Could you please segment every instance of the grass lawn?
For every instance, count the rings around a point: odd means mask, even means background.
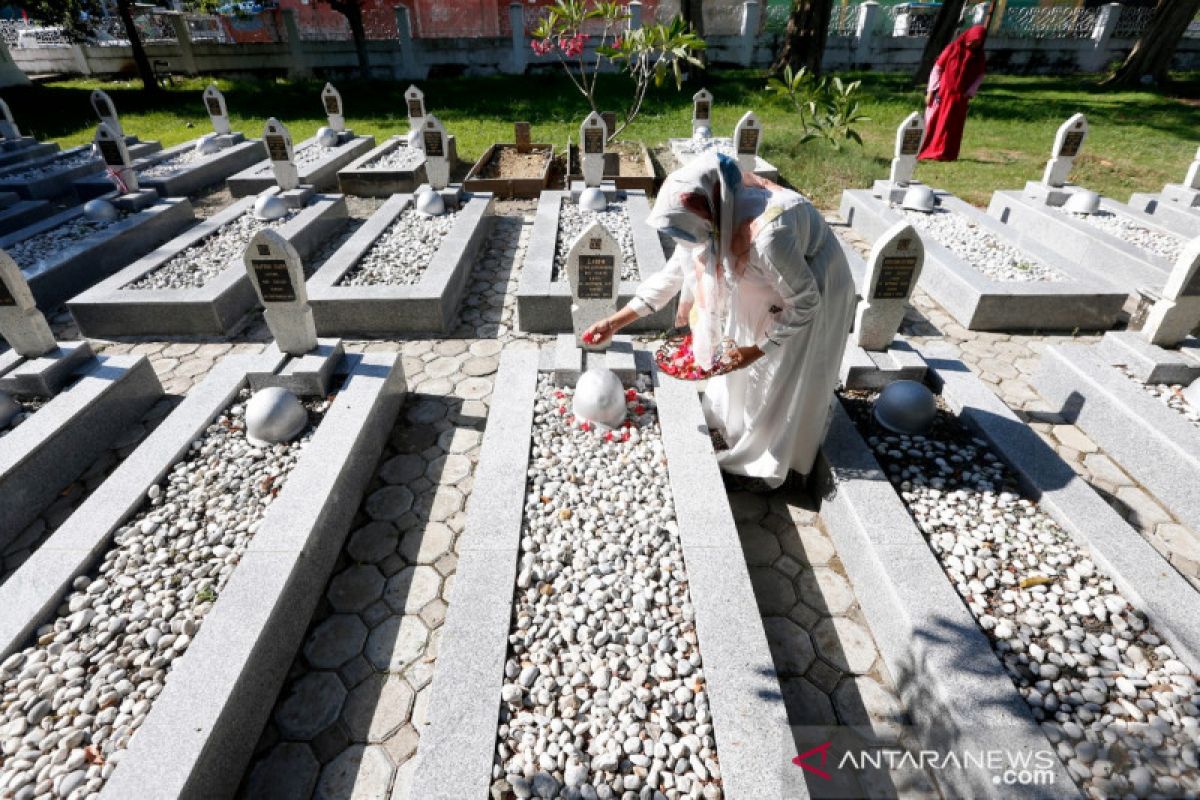
[[[1164,183],[1180,181],[1197,147],[1196,123],[1200,116],[1200,79],[1183,84],[1182,97],[1168,97],[1152,91],[1110,92],[1096,88],[1094,77],[1023,77],[992,75],[972,104],[959,162],[921,165],[920,179],[984,206],[995,189],[1014,188],[1039,177],[1057,126],[1076,110],[1087,114],[1092,129],[1073,176],[1077,182],[1122,201],[1133,191],[1158,191]],[[670,85],[647,98],[642,115],[625,136],[654,146],[689,132],[691,94],[702,84],[714,93],[714,133],[728,136],[743,111],[754,108],[765,124],[763,155],[779,167],[785,179],[824,208],[836,208],[842,188],[867,187],[873,179],[886,177],[896,126],[906,114],[921,107],[921,93],[909,87],[907,76],[871,73],[850,76],[863,80],[863,108],[872,121],[862,124],[865,147],[848,144],[839,152],[817,141],[800,146],[791,108],[765,91],[766,78],[760,73],[745,71],[710,73],[677,94]],[[429,107],[458,138],[460,157],[474,159],[492,142],[512,140],[512,121],[529,120],[536,140],[564,144],[569,135],[574,136],[587,107],[563,76],[548,74],[519,77],[446,78],[421,82]],[[60,81],[4,91],[21,131],[68,146],[91,140],[96,122],[87,97],[98,86],[112,94],[127,132],[171,146],[211,130],[199,96],[208,80],[179,81],[161,100],[149,100],[130,82]],[[235,129],[258,138],[266,116],[275,115],[287,124],[297,141],[310,136],[324,121],[318,95],[321,81],[221,80]],[[381,138],[408,130],[402,95],[407,82],[339,81],[352,129]],[[599,95],[615,108],[628,83],[620,76],[604,76]]]

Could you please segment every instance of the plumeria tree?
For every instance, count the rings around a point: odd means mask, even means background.
[[[705,41],[678,17],[669,22],[629,29],[630,16],[624,3],[583,0],[559,0],[548,8],[533,30],[532,50],[538,55],[555,54],[567,75],[593,111],[599,112],[596,97],[597,77],[607,62],[615,65],[633,80],[633,96],[614,130],[608,132],[611,141],[638,116],[649,87],[661,85],[672,75],[677,89],[682,88],[684,63],[702,68],[703,64],[696,54],[705,48]],[[587,53],[589,44],[593,45],[592,56]]]

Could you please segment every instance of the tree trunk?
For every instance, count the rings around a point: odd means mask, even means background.
[[[927,83],[934,63],[944,48],[951,42],[957,29],[966,0],[945,0],[936,17],[924,48],[920,64],[914,78],[914,85],[922,86]]]
[[[832,0],[794,0],[792,10],[788,20],[783,46],[772,68],[777,70],[790,66],[794,69],[805,67],[815,75],[819,75],[832,9]]]
[[[1112,88],[1133,88],[1141,85],[1144,78],[1149,77],[1157,84],[1169,83],[1169,70],[1177,47],[1184,33],[1200,8],[1200,0],[1158,0],[1149,23],[1120,67],[1102,85]]]
[[[131,9],[131,0],[117,0],[117,10],[130,42],[133,58],[145,92],[156,95],[160,90],[152,67],[133,19]]]
[[[704,35],[703,0],[680,0],[680,15],[685,23],[689,24],[694,32],[703,39]],[[694,53],[704,65],[708,65],[704,49]]]
[[[348,2],[330,2],[331,8],[341,14],[346,18],[350,28],[355,47],[360,71],[362,78],[370,79],[370,66],[366,43],[366,39],[361,7],[356,0],[348,0]]]

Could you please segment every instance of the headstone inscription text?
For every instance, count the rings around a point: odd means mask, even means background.
[[[216,97],[210,96],[205,98],[207,109],[210,116],[219,116],[223,114],[220,102]]]
[[[613,295],[615,275],[613,256],[605,255],[592,255],[584,254],[579,257],[579,285],[577,289],[577,298],[582,299],[606,299]]]
[[[441,158],[445,157],[445,153],[443,148],[441,132],[437,130],[423,130],[423,139],[424,151],[428,157]]]
[[[1084,138],[1084,131],[1070,131],[1064,138],[1063,145],[1060,151],[1060,156],[1071,157],[1077,156]]]
[[[588,154],[602,154],[604,151],[604,146],[605,136],[602,128],[596,127],[592,128],[587,128],[584,133],[584,152]]]
[[[710,103],[706,100],[702,100],[695,103],[695,118],[698,120],[702,120],[706,121],[710,119],[711,108]]]
[[[878,299],[903,299],[909,296],[912,285],[912,277],[917,264],[917,258],[913,256],[885,256],[882,260],[879,277],[877,281],[874,296]]]
[[[276,134],[270,134],[265,137],[270,159],[274,161],[288,161],[290,158],[286,141],[283,136]]]
[[[119,145],[116,141],[104,139],[98,139],[96,143],[107,166],[124,166],[125,162]]]
[[[923,135],[923,130],[919,127],[910,127],[905,130],[903,136],[900,151],[900,155],[909,156],[915,156],[918,152]]]
[[[292,302],[296,300],[296,293],[290,277],[286,261],[279,259],[252,259],[252,265],[264,302]]]
[[[737,143],[737,151],[739,155],[752,155],[757,153],[759,134],[759,129],[746,127],[740,131]]]

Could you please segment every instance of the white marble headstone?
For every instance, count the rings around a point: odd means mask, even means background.
[[[1198,148],[1195,157],[1186,174],[1183,185],[1189,189],[1196,190],[1200,190],[1200,148]]]
[[[607,137],[606,125],[599,114],[593,112],[585,118],[580,128],[580,162],[585,185],[589,187],[599,187],[603,179],[605,146]]]
[[[328,126],[339,133],[345,130],[344,108],[341,96],[337,89],[330,83],[326,83],[321,93],[323,107],[328,119]]]
[[[231,126],[228,116],[225,98],[215,84],[210,84],[203,93],[203,98],[206,110],[209,116],[215,133],[219,135],[227,135],[231,133]]]
[[[264,309],[264,318],[281,352],[295,357],[314,351],[318,343],[312,311],[308,303],[303,266],[298,252],[283,236],[273,229],[259,230],[247,246],[244,255],[244,263]]]
[[[1058,188],[1066,184],[1075,159],[1080,153],[1088,132],[1088,125],[1084,114],[1078,112],[1060,126],[1056,134],[1051,159],[1047,162],[1041,183],[1049,187]]]
[[[1184,247],[1164,287],[1161,298],[1150,309],[1142,333],[1153,344],[1164,347],[1173,347],[1183,341],[1200,323],[1200,236],[1196,236]]]
[[[898,126],[895,142],[895,147],[889,179],[893,187],[907,187],[911,183],[917,161],[917,155],[920,150],[926,130],[924,116],[918,112],[913,112]]]
[[[735,128],[733,140],[738,163],[743,172],[753,172],[757,163],[757,156],[761,140],[761,125],[756,115],[752,112],[747,112],[740,120]]]
[[[55,350],[58,345],[44,316],[36,307],[36,303],[28,284],[17,265],[5,251],[0,250],[0,335],[6,340],[16,353],[26,358],[37,358]]]
[[[132,161],[124,140],[109,124],[102,122],[97,128],[94,141],[119,191],[123,194],[137,193],[139,187],[136,172],[133,168]]]
[[[118,117],[115,106],[107,93],[97,89],[91,93],[90,100],[93,108],[102,122],[107,123],[120,137],[124,138],[124,132]]]
[[[570,248],[567,258],[567,273],[572,295],[572,320],[577,345],[588,350],[602,350],[606,347],[583,343],[582,335],[588,327],[616,312],[623,260],[619,244],[604,226],[596,221],[575,239]]]
[[[425,119],[421,135],[421,144],[426,156],[425,169],[429,185],[436,190],[444,189],[449,185],[450,177],[450,165],[448,147],[448,136],[445,129],[436,116],[428,115]]]
[[[713,96],[707,89],[702,89],[693,95],[693,106],[692,125],[693,133],[699,128],[708,128],[711,132],[712,126],[711,117]]]
[[[884,351],[891,344],[907,311],[908,304],[923,267],[924,253],[923,243],[913,226],[906,222],[899,222],[889,228],[873,247],[869,258],[865,280],[866,296],[858,308],[855,328],[857,345],[869,351]]]
[[[6,102],[0,98],[0,115],[2,115],[2,119],[0,119],[0,138],[7,140],[17,140],[21,138],[21,134],[17,125]]]
[[[266,147],[277,184],[282,191],[288,191],[297,188],[300,184],[298,169],[294,161],[295,155],[292,138],[285,125],[273,117],[268,119],[264,129],[263,140]]]
[[[410,123],[410,130],[417,131],[423,128],[426,112],[424,96],[423,92],[413,84],[405,92],[405,99],[407,115]]]

